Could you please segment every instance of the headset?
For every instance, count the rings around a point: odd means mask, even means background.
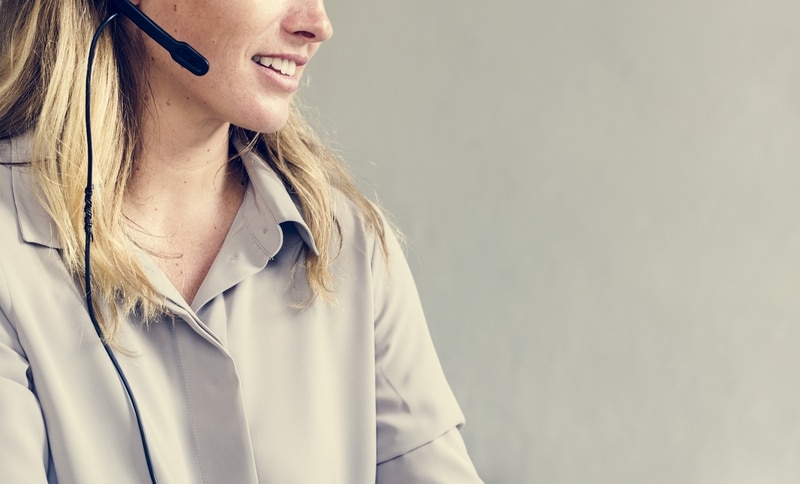
[[[90,112],[92,67],[97,43],[104,29],[120,15],[125,16],[146,34],[169,52],[175,61],[195,75],[202,76],[208,72],[209,64],[206,58],[185,42],[178,41],[142,12],[129,0],[107,0],[107,15],[95,32],[89,49],[86,79],[85,116],[87,143],[87,178],[84,202],[84,228],[85,232],[84,267],[85,298],[89,315],[95,330],[120,379],[132,408],[142,443],[143,450],[151,483],[157,484],[157,481],[138,405],[127,380],[110,346],[103,336],[102,331],[96,316],[92,299],[91,281],[90,250],[92,239],[92,189],[93,155]]]
[[[187,43],[178,41],[170,35],[132,4],[130,0],[108,0],[109,12],[116,11],[129,18],[135,25],[169,52],[176,62],[197,76],[202,76],[206,74],[209,68],[209,63],[203,56]]]

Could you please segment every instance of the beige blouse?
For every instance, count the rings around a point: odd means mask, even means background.
[[[302,246],[317,250],[303,218],[275,173],[255,154],[243,156],[250,181],[244,201],[217,258],[190,306],[146,255],[141,256],[156,287],[167,297],[170,317],[144,328],[134,320],[125,322],[119,341],[133,355],[117,355],[139,405],[158,483],[307,483],[319,484],[480,483],[457,430],[464,420],[440,368],[411,275],[396,240],[391,237],[388,269],[376,238],[344,198],[337,201],[337,216],[342,228],[343,247],[335,266],[338,306],[319,301],[302,311],[292,305],[303,297],[303,283],[289,286],[289,273]],[[27,166],[29,144],[23,137],[0,141],[0,282],[0,483],[149,483],[137,424],[120,380],[93,329],[81,293],[61,262],[56,231],[33,191]]]

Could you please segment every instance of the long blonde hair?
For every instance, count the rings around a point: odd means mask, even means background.
[[[106,13],[105,0],[0,0],[0,138],[32,132],[32,165],[38,180],[39,195],[58,229],[64,263],[80,285],[84,268],[84,190],[86,179],[86,135],[84,119],[84,84],[90,39]],[[122,212],[122,202],[131,169],[139,149],[140,94],[144,80],[140,68],[143,54],[140,40],[121,23],[113,23],[99,42],[93,68],[91,117],[93,130],[94,168],[93,233],[91,268],[96,305],[108,313],[102,320],[105,338],[112,342],[120,316],[135,312],[147,322],[163,310],[163,296],[150,284],[130,247]],[[385,227],[378,209],[361,194],[340,160],[325,148],[294,107],[284,128],[275,133],[256,133],[232,127],[232,136],[247,136],[250,148],[258,151],[296,196],[320,254],[307,251],[302,258],[312,298],[320,296],[331,301],[335,299],[330,269],[340,243],[331,190],[338,189],[361,210],[366,224],[374,229],[385,248]]]

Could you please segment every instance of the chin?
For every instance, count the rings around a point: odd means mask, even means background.
[[[232,124],[251,131],[263,133],[275,133],[285,126],[289,117],[289,112],[288,107],[286,109],[276,110],[270,110],[263,112],[258,116],[253,116],[233,122]]]

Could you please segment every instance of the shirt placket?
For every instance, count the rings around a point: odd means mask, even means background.
[[[233,360],[218,338],[208,330],[195,314],[179,307],[173,307],[175,317],[186,324],[172,324],[174,350],[179,360],[197,464],[203,483],[257,483],[257,478],[254,457],[239,377]]]

